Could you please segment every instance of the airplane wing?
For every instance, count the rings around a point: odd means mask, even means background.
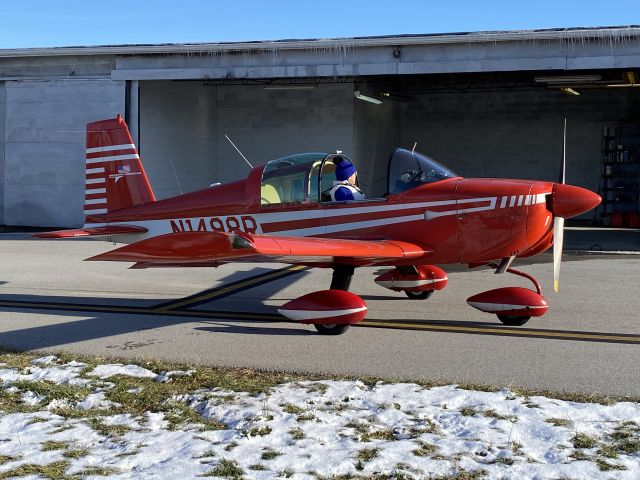
[[[62,230],[37,233],[32,234],[33,237],[42,238],[69,238],[95,236],[106,236],[128,234],[137,234],[147,232],[147,228],[131,225],[117,225],[113,226],[106,226],[77,229]]]
[[[153,237],[86,259],[92,261],[112,261],[135,262],[138,268],[148,268],[152,265],[161,265],[200,266],[217,262],[243,261],[258,262],[266,261],[299,264],[332,264],[336,263],[351,264],[355,266],[377,265],[422,257],[433,252],[430,248],[400,241],[390,240],[362,240],[304,237],[288,237],[234,233],[206,232],[180,232]]]

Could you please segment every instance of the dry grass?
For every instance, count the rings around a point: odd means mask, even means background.
[[[66,470],[69,465],[67,461],[58,461],[45,465],[25,464],[11,470],[0,473],[0,480],[30,476],[39,476],[48,479],[71,479],[71,476],[66,475]]]
[[[318,381],[325,379],[338,380],[359,380],[370,386],[380,383],[414,382],[425,388],[448,385],[457,382],[445,379],[432,380],[386,377],[323,376],[299,372],[285,372],[248,369],[212,367],[190,364],[183,364],[160,361],[150,361],[146,359],[126,359],[115,357],[106,358],[78,355],[62,351],[54,353],[62,364],[73,360],[85,363],[92,368],[100,364],[117,362],[122,363],[133,363],[157,372],[176,370],[195,370],[194,375],[174,378],[172,382],[162,384],[161,390],[165,393],[165,398],[197,390],[217,387],[228,390],[255,394],[268,391],[272,387],[285,382],[314,381],[318,382],[304,386],[308,391],[323,394],[329,386]],[[542,396],[555,399],[609,405],[617,401],[625,401],[640,402],[640,397],[624,396],[606,396],[589,393],[537,390],[508,385],[507,387],[516,395],[525,397]],[[29,366],[32,360],[41,356],[52,354],[48,352],[21,353],[0,346],[0,363],[5,363],[6,367],[23,369]],[[478,391],[495,392],[504,386],[473,383],[458,383],[458,388]],[[134,407],[142,407],[146,402],[142,401],[134,403]],[[0,392],[0,409],[3,409],[2,396]],[[137,385],[140,379],[131,379]]]
[[[207,477],[220,477],[227,478],[238,479],[242,478],[243,471],[235,462],[225,459],[221,459],[219,463],[212,469],[207,472],[202,476]]]

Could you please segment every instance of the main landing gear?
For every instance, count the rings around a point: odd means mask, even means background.
[[[332,279],[330,286],[330,290],[337,290],[348,291],[351,283],[355,268],[353,266],[341,265],[336,265],[333,270]],[[348,329],[350,324],[329,324],[315,323],[314,326],[319,333],[323,335],[339,335],[345,333]]]
[[[348,291],[354,271],[354,267],[349,265],[335,265],[334,269],[330,289],[311,293],[290,301],[278,309],[279,313],[292,320],[307,324],[312,324],[321,335],[339,335],[345,332],[351,324],[355,324],[363,319],[367,312],[367,306],[360,297]]]
[[[403,291],[409,299],[422,300],[427,299],[432,295],[435,290],[441,290],[447,285],[448,279],[446,273],[438,267],[431,265],[409,265],[407,266],[398,266],[393,269],[386,272],[375,279],[376,283],[384,287],[394,291]]]
[[[427,299],[431,297],[433,293],[433,291],[413,291],[405,290],[404,292],[408,298],[418,300],[422,300]]]

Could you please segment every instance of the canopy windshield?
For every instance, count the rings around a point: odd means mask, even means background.
[[[398,148],[393,153],[389,161],[388,176],[388,191],[392,194],[397,194],[426,183],[432,183],[451,178],[458,177],[458,175],[427,156],[416,152],[412,152],[404,149]]]

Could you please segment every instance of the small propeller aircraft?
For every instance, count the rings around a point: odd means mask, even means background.
[[[335,160],[343,154],[305,153],[273,160],[251,169],[248,178],[161,200],[156,200],[125,121],[120,116],[87,124],[85,222],[83,228],[34,234],[42,238],[103,237],[126,245],[86,260],[133,262],[132,268],[217,266],[228,262],[276,262],[334,269],[330,288],[302,296],[283,305],[278,312],[292,320],[314,325],[321,334],[337,335],[364,318],[368,309],[361,298],[348,291],[355,267],[386,266],[395,267],[375,279],[378,284],[395,291],[403,291],[411,299],[424,299],[447,285],[447,275],[437,264],[491,265],[499,273],[510,272],[532,281],[536,291],[519,287],[498,288],[472,296],[466,302],[481,311],[494,314],[506,325],[519,326],[549,310],[539,284],[531,275],[509,268],[513,260],[539,254],[554,245],[554,289],[558,290],[564,219],[589,211],[601,202],[599,195],[579,187],[545,181],[462,178],[425,155],[400,148],[393,151],[388,162],[388,192],[384,197],[336,203],[325,196],[335,180]]]

